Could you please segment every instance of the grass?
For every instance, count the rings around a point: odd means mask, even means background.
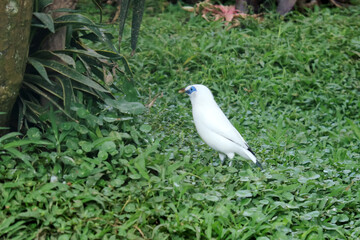
[[[292,13],[283,19],[273,14],[266,15],[264,21],[245,20],[241,27],[226,31],[220,22],[209,23],[182,10],[176,6],[170,6],[160,13],[154,13],[149,8],[144,18],[136,55],[129,59],[143,103],[148,103],[158,96],[153,106],[144,114],[127,121],[115,122],[105,116],[93,115],[79,106],[75,110],[81,119],[80,124],[68,123],[53,124],[45,133],[33,128],[23,140],[13,140],[12,144],[29,139],[34,143],[20,142],[23,152],[6,152],[10,147],[6,141],[1,139],[0,186],[0,239],[44,238],[73,239],[340,239],[360,239],[360,181],[359,72],[360,40],[358,32],[360,26],[359,7],[347,9],[321,8],[304,14]],[[265,170],[261,172],[250,163],[237,157],[234,166],[220,165],[217,153],[207,147],[198,136],[192,122],[190,100],[176,91],[193,83],[206,84],[213,92],[216,100],[234,125],[239,130],[263,163]],[[122,52],[130,53],[126,35]],[[50,183],[51,175],[57,175],[59,182]],[[117,112],[102,111],[117,118]],[[29,162],[35,171],[29,171]],[[110,32],[117,28],[109,26]]]

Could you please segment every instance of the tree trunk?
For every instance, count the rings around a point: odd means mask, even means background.
[[[235,8],[241,12],[241,13],[245,13],[248,14],[251,9],[252,13],[258,13],[259,11],[260,3],[263,1],[257,0],[236,0]]]
[[[53,51],[51,50],[61,50],[65,49],[66,27],[63,27],[59,29],[53,34],[52,34],[45,40],[43,46],[42,44],[42,49]],[[62,8],[69,9],[75,9],[78,0],[53,0],[53,3],[48,6],[44,9],[44,12],[49,13],[51,14],[53,19],[55,19],[68,13],[64,12],[56,12],[53,10],[57,10]]]
[[[33,4],[33,0],[1,0],[0,3],[0,81],[0,112],[4,112],[6,114],[0,114],[0,127],[5,127],[9,126],[10,114],[19,92],[23,78],[24,73],[27,60],[29,45],[29,41]]]
[[[65,49],[66,33],[66,27],[62,27],[58,29],[57,29],[55,33],[50,35],[44,40],[42,46],[41,44],[41,49],[46,50],[52,51]],[[61,9],[75,9],[78,0],[53,0],[53,3],[47,6],[44,10],[45,13],[50,13],[52,17],[55,21],[55,19],[64,15],[68,13],[64,12],[56,12],[56,10]],[[41,97],[40,101],[43,106],[48,104],[48,100],[43,97]],[[61,60],[55,57],[53,59],[57,61],[61,61]],[[53,80],[52,78],[49,79]]]

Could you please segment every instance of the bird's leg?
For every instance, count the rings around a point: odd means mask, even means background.
[[[227,156],[230,160],[229,165],[230,168],[232,165],[232,159],[234,158],[235,154],[233,153],[228,153]]]
[[[219,153],[219,157],[221,161],[221,162],[223,165],[225,158],[227,156],[221,153]]]

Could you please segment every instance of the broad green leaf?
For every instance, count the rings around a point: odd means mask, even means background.
[[[151,130],[152,129],[150,125],[144,124],[140,126],[140,131],[144,132],[145,133],[149,133]]]
[[[116,108],[121,112],[131,114],[139,114],[143,113],[146,109],[144,105],[138,102],[128,102],[125,100],[119,100],[109,99],[105,99],[105,103],[112,107]]]
[[[252,194],[250,190],[239,190],[235,192],[235,194],[237,197],[244,198],[252,197]]]
[[[29,128],[27,132],[27,136],[32,140],[40,140],[41,138],[41,133],[39,129],[34,127],[33,128]]]
[[[110,153],[116,150],[116,144],[112,141],[106,141],[108,142],[104,142],[100,147],[100,148],[102,151]]]
[[[319,217],[320,213],[319,211],[314,211],[307,213],[299,217],[302,219],[308,221],[314,218]]]
[[[194,193],[196,194],[192,194],[192,197],[197,200],[200,201],[204,200],[205,199],[205,195],[201,193]]]

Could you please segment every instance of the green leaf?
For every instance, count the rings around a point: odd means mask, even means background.
[[[44,61],[46,60],[41,60],[40,62],[46,67],[55,71],[66,77],[70,78],[84,85],[92,88],[97,90],[101,92],[109,92],[105,89],[100,85],[94,81],[83,75],[79,73],[75,70],[64,65],[56,61],[52,60]]]
[[[24,79],[27,82],[29,82],[38,87],[41,88],[47,92],[52,94],[54,96],[62,100],[62,92],[58,82],[54,81],[57,79],[56,77],[52,78],[55,80],[52,82],[50,83],[43,78],[37,75],[29,74],[25,74]]]
[[[149,133],[151,131],[152,127],[150,125],[144,124],[140,126],[140,131],[141,131],[145,133]]]
[[[97,1],[99,0],[92,0],[93,4],[99,9],[100,18],[99,22],[102,23],[102,16],[103,14],[101,4]]]
[[[197,200],[200,201],[204,200],[205,199],[205,195],[202,193],[194,193],[196,194],[192,194],[192,197]]]
[[[61,111],[68,117],[74,121],[76,122],[76,120],[68,113],[55,101],[46,93],[42,91],[38,88],[30,83],[24,82],[24,85],[28,86],[30,88],[34,91],[42,96],[48,100]],[[38,105],[41,110],[45,110],[44,109],[42,106]],[[38,116],[42,113],[38,112],[37,113]],[[34,111],[36,111],[35,108]]]
[[[34,12],[33,15],[37,17],[44,25],[44,28],[48,29],[50,32],[55,33],[55,29],[53,20],[50,14],[38,12]]]
[[[44,145],[50,145],[54,144],[48,141],[43,140],[27,139],[22,139],[24,140],[19,140],[8,143],[3,145],[3,148],[6,149],[17,147],[22,147],[29,144]]]
[[[13,155],[21,160],[31,169],[35,172],[35,170],[31,163],[30,162],[31,159],[30,156],[27,155],[20,152],[16,149],[12,147],[7,146],[6,149],[4,146],[4,150],[5,149]],[[21,147],[24,144],[20,144]],[[26,141],[25,139],[24,141]]]
[[[100,148],[102,151],[110,153],[116,150],[116,144],[112,141],[107,141],[103,143],[100,147]]]
[[[72,54],[76,54],[85,56],[98,59],[103,59],[113,58],[115,59],[120,55],[114,52],[103,50],[96,50],[94,51],[90,49],[86,50],[76,49],[64,49],[66,50],[62,50],[54,51],[54,53],[62,53],[67,55]],[[102,54],[100,53],[104,53],[105,52],[109,54]]]
[[[112,107],[116,108],[117,109],[121,112],[123,113],[134,114],[139,114],[143,113],[146,109],[144,105],[138,102],[128,102],[125,100],[119,100],[109,99],[105,99],[105,103]]]
[[[53,84],[48,77],[47,71],[46,70],[44,66],[38,61],[34,58],[29,57],[28,59],[29,63],[33,66],[40,75],[42,77],[49,83],[52,85],[53,85]]]
[[[38,12],[42,12],[43,9],[53,3],[53,0],[38,0]]]
[[[360,140],[360,127],[355,124],[351,119],[348,118],[346,119],[348,123],[351,127],[351,128],[353,131],[356,137]]]
[[[0,143],[1,143],[5,140],[10,138],[14,138],[14,137],[22,135],[21,133],[17,132],[10,132],[12,133],[8,133],[1,137],[0,138]]]
[[[121,7],[119,17],[119,40],[118,38],[119,45],[119,49],[120,49],[122,38],[123,33],[126,20],[126,18],[128,13],[128,9],[130,4],[129,5],[130,0],[122,0],[121,3]]]
[[[145,8],[145,0],[134,0],[133,3],[133,15],[132,22],[131,37],[131,41],[132,55],[134,55],[136,48],[138,38],[143,15]]]
[[[96,26],[96,24],[89,18],[83,15],[79,14],[66,14],[55,19],[54,22],[56,24],[57,28],[65,25],[74,24],[78,24],[82,26],[84,25],[91,26]]]
[[[33,128],[29,128],[27,132],[27,137],[28,135],[29,139],[34,140],[40,140],[41,138],[41,133],[38,128],[32,127]]]
[[[307,213],[299,217],[302,219],[308,221],[312,219],[320,216],[320,212],[318,211],[314,211]]]
[[[235,192],[235,194],[237,197],[244,198],[252,197],[252,194],[250,190],[239,190]]]
[[[118,52],[113,44],[111,39],[109,39],[107,35],[97,27],[95,26],[91,26],[89,25],[85,27],[87,28],[97,36],[100,41],[106,43],[109,48],[114,52]]]
[[[75,99],[72,85],[70,79],[66,77],[59,77],[57,76],[56,78],[61,85],[62,89],[63,96],[62,97],[64,105],[64,110],[68,113],[70,113],[71,103],[74,102]]]

